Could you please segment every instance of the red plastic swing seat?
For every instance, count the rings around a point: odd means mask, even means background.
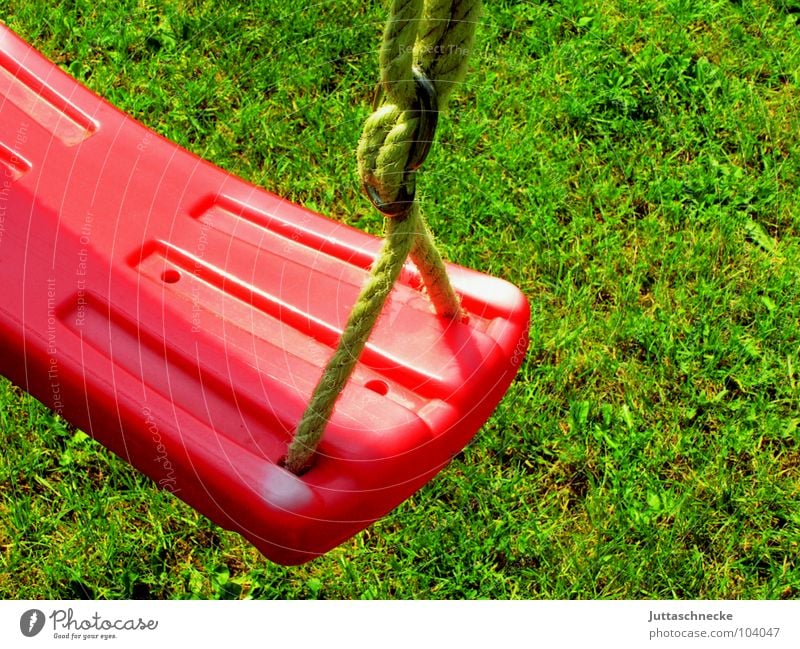
[[[433,315],[412,265],[407,266],[384,311],[352,379],[339,400],[312,469],[298,478],[279,465],[288,443],[378,251],[381,241],[258,189],[166,141],[88,91],[4,27],[0,30],[0,372],[222,527],[239,532],[276,563],[301,563],[329,550],[391,510],[430,479],[476,434],[507,390],[527,346],[528,304],[521,292],[504,281],[451,265],[447,269],[469,315],[468,323],[446,322]]]

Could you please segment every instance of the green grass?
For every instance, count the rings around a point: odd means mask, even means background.
[[[471,70],[442,126],[421,180],[427,212],[447,259],[510,279],[529,295],[533,312],[530,353],[507,397],[473,443],[434,481],[376,525],[320,559],[296,569],[273,566],[234,534],[222,531],[7,383],[0,383],[0,595],[7,597],[650,598],[800,598],[800,158],[800,5],[794,0],[639,0],[523,2],[488,0]],[[278,8],[281,3],[194,0],[190,2],[0,0],[0,18],[84,83],[160,133],[234,173],[343,221],[378,234],[382,223],[359,192],[353,153],[377,75],[377,50],[384,12],[380,4],[341,0]]]

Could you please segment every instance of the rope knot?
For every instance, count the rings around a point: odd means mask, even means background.
[[[387,102],[383,82],[378,85],[373,103],[373,113],[367,120],[357,152],[363,187],[372,204],[386,216],[402,219],[407,215],[415,196],[415,172],[422,164],[430,151],[438,121],[438,94],[435,86],[419,68],[414,66],[412,70],[415,93],[410,101],[405,101],[406,106]]]

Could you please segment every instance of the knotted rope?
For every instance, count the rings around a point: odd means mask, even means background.
[[[426,156],[432,140],[438,111],[442,110],[455,87],[464,77],[480,11],[480,0],[393,0],[380,54],[381,80],[377,97],[383,100],[366,120],[357,151],[358,166],[363,185],[373,203],[387,216],[385,240],[379,255],[351,313],[339,343],[314,391],[288,450],[285,467],[297,474],[309,465],[339,396],[353,371],[387,299],[409,255],[419,271],[431,302],[439,316],[454,319],[463,316],[459,300],[450,283],[442,260],[418,204],[415,200],[416,170]]]

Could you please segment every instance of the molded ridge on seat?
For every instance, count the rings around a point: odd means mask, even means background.
[[[300,563],[325,552],[391,510],[436,474],[485,422],[512,381],[527,345],[529,307],[523,295],[507,282],[452,265],[447,269],[469,315],[468,323],[440,320],[431,310],[412,264],[405,267],[351,380],[339,400],[312,469],[299,478],[278,465],[380,246],[380,240],[321,216],[234,177],[156,135],[88,91],[0,25],[0,276],[5,291],[0,308],[0,372],[214,521],[245,536],[267,556],[280,563]]]

